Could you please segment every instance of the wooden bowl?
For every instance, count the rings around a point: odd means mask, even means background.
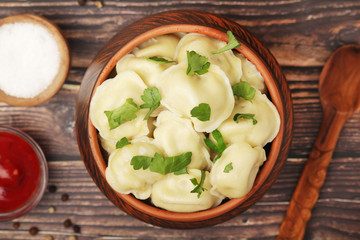
[[[98,53],[85,74],[79,93],[76,111],[76,129],[79,148],[87,170],[101,191],[118,207],[134,217],[155,225],[172,228],[195,228],[209,226],[223,222],[235,216],[244,211],[259,200],[271,186],[277,178],[288,154],[292,136],[293,120],[292,102],[286,80],[277,62],[268,49],[261,44],[252,34],[236,23],[223,17],[202,11],[192,10],[174,10],[160,13],[141,19],[119,31]],[[191,213],[182,213],[172,212],[157,208],[137,199],[131,195],[120,194],[114,191],[107,182],[105,176],[106,164],[104,160],[98,140],[97,132],[89,118],[89,104],[95,89],[106,79],[114,68],[117,61],[139,44],[153,37],[174,32],[192,32],[204,34],[227,42],[226,30],[231,30],[242,45],[238,48],[245,57],[255,64],[264,78],[270,96],[280,115],[281,122],[280,131],[272,143],[267,159],[258,174],[253,187],[247,195],[241,198],[232,199],[212,209]]]
[[[60,66],[57,74],[50,85],[43,91],[36,96],[31,98],[22,98],[9,95],[5,93],[0,88],[0,101],[4,102],[11,105],[18,106],[31,106],[39,104],[45,102],[58,92],[59,89],[61,88],[67,77],[70,65],[70,56],[68,44],[66,40],[62,34],[58,26],[49,20],[41,16],[36,15],[32,14],[20,14],[18,15],[14,15],[4,18],[0,20],[0,26],[4,24],[19,23],[30,23],[42,26],[44,28],[51,34],[56,41],[59,50],[60,56]]]

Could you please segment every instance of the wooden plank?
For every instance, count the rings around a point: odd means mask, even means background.
[[[79,157],[79,150],[78,152],[75,130],[75,108],[78,86],[68,85],[64,85],[60,91],[48,101],[42,104],[28,108],[24,107],[16,107],[8,105],[4,103],[0,103],[0,125],[9,125],[20,129],[29,134],[41,146],[48,161],[56,160],[60,158],[65,159],[75,156]]]
[[[237,236],[241,238],[274,238],[277,234],[280,223],[285,213],[292,191],[295,186],[305,159],[289,159],[276,183],[260,201],[242,214],[226,222],[213,227],[194,230],[178,230],[158,228],[135,219],[118,209],[109,201],[105,197],[94,184],[81,161],[62,161],[49,163],[49,185],[55,185],[58,190],[54,193],[46,192],[39,205],[28,214],[16,220],[20,223],[20,228],[16,231],[12,226],[12,222],[5,222],[0,224],[0,238],[23,239],[29,238],[28,229],[34,225],[40,229],[39,236],[53,235],[62,239],[66,236],[74,234],[72,229],[63,227],[63,222],[67,219],[80,226],[83,239],[89,238],[106,239],[117,237],[123,237],[127,239],[132,237],[143,238],[150,236],[157,236],[153,239],[181,238],[204,239],[225,237],[225,233],[229,236]],[[358,197],[360,192],[360,158],[350,159],[333,159],[329,169],[326,181],[320,195],[319,200],[313,212],[313,217],[309,223],[308,234],[311,238],[320,236],[337,237],[344,239],[352,239],[360,236],[360,229],[358,225],[360,218],[360,202]],[[69,201],[62,201],[60,196],[66,192],[69,196]],[[52,205],[57,209],[53,214],[48,212]]]
[[[76,224],[81,226],[82,235],[76,234],[79,239],[212,239],[227,238],[274,239],[276,235],[302,168],[314,141],[321,122],[321,107],[317,90],[318,79],[323,65],[333,50],[344,44],[360,44],[360,2],[356,0],[332,1],[323,0],[315,1],[298,0],[282,1],[246,1],[206,0],[201,2],[193,0],[156,1],[105,0],[105,7],[98,10],[90,0],[85,7],[78,6],[76,0],[49,1],[44,0],[32,1],[16,1],[2,0],[0,4],[0,18],[13,14],[24,12],[31,12],[45,16],[57,23],[63,31],[70,44],[72,61],[67,82],[58,94],[46,103],[30,108],[11,107],[0,102],[0,125],[12,125],[21,129],[30,134],[42,147],[48,159],[50,168],[50,183],[58,186],[56,194],[47,192],[38,206],[32,212],[17,220],[21,223],[20,230],[13,230],[11,222],[0,222],[0,239],[44,239],[48,234],[58,239],[64,239],[73,234],[73,230],[62,225],[64,220],[69,218]],[[188,231],[157,228],[132,218],[116,208],[104,197],[92,181],[82,164],[77,146],[74,128],[74,121],[76,97],[83,75],[96,53],[108,39],[123,27],[142,17],[161,11],[179,8],[188,8],[201,9],[220,14],[234,20],[252,31],[272,52],[281,64],[289,82],[294,104],[294,137],[291,148],[290,157],[284,167],[279,178],[261,201],[239,216],[225,223],[209,228]],[[359,200],[360,140],[360,116],[358,112],[347,122],[341,134],[330,165],[326,181],[308,227],[306,239],[360,239],[360,204]],[[38,226],[41,232],[32,238],[27,231],[32,226]],[[60,199],[62,193],[68,193],[71,198],[65,202]],[[56,206],[56,213],[50,214],[47,210],[52,206]]]
[[[3,1],[0,4],[0,18],[23,11],[28,8],[32,8],[34,13],[44,15],[58,24],[71,44],[72,67],[85,67],[89,65],[94,55],[108,39],[123,27],[140,18],[159,11],[181,8],[189,8],[200,9],[220,14],[232,19],[242,25],[248,28],[268,46],[280,63],[285,66],[322,66],[332,51],[344,44],[359,44],[360,21],[358,17],[360,13],[360,2],[355,0],[338,2],[334,1],[321,1],[309,2],[304,0],[294,1],[258,1],[254,2],[220,1],[203,1],[199,3],[195,1],[160,1],[142,2],[123,1],[115,2],[106,0],[104,8],[98,9],[91,3],[82,7],[78,6],[75,0],[51,2],[50,1],[23,2]]]

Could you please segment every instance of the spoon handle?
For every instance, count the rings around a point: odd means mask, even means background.
[[[337,140],[342,128],[349,115],[338,112],[332,108],[328,107],[325,107],[322,121],[320,129],[312,150],[307,161],[293,195],[288,208],[287,213],[281,225],[277,240],[288,239],[303,239],[307,223],[311,216],[311,211],[315,204],[318,198],[320,190],[324,182],[328,166],[332,157],[333,151],[336,145]]]

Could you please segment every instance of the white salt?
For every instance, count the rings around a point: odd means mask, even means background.
[[[0,89],[9,95],[22,98],[30,98],[34,97],[46,89],[52,82],[58,71],[60,64],[60,54],[56,41],[48,31],[43,27],[39,25],[30,23],[13,23],[0,26]]]

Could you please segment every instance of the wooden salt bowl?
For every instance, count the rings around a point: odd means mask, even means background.
[[[62,86],[65,81],[68,74],[69,69],[70,65],[70,54],[68,44],[66,40],[62,34],[58,26],[49,20],[43,17],[37,15],[31,14],[20,14],[18,15],[14,15],[1,19],[0,20],[0,26],[4,24],[19,23],[30,23],[39,25],[43,27],[48,30],[55,40],[58,46],[60,55],[60,66],[57,74],[48,88],[43,91],[36,96],[31,98],[21,98],[13,96],[8,95],[0,89],[0,102],[4,102],[11,105],[18,106],[31,106],[36,105],[42,103],[46,101],[56,94]]]

